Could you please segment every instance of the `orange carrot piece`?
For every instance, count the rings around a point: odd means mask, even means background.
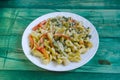
[[[46,48],[41,48],[41,51],[48,60],[49,58],[49,56],[46,50],[44,49]]]
[[[40,43],[41,43],[45,42],[43,41],[43,37],[40,38]]]
[[[40,23],[40,24],[45,25],[46,24],[46,20],[45,20],[41,22]]]
[[[38,47],[37,50],[41,52],[45,57],[47,59],[49,59],[49,56],[47,52],[44,47]]]
[[[34,31],[43,26],[44,24],[45,26],[46,20],[45,20],[41,22],[40,23],[31,29]]]
[[[34,46],[34,41],[32,35],[29,35],[29,39],[31,48],[35,47]]]
[[[40,38],[40,43],[43,43],[43,40],[46,36],[47,38],[47,33],[44,33]]]
[[[32,28],[33,32],[34,31],[38,29],[40,27],[38,25]]]

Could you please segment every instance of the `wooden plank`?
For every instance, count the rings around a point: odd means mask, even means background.
[[[119,64],[120,56],[120,45],[118,45],[120,40],[120,22],[120,10],[109,10],[103,9],[105,10],[98,9],[100,10],[96,9],[92,10],[93,9],[17,9],[5,8],[0,10],[0,33],[1,31],[0,38],[0,56],[2,60],[0,62],[1,66],[5,65],[3,66],[5,67],[0,67],[0,69],[9,70],[36,70],[34,71],[38,70],[42,71],[43,69],[37,67],[30,62],[25,56],[22,50],[21,44],[21,40],[23,32],[29,23],[36,18],[42,15],[50,12],[61,11],[72,12],[80,15],[86,18],[92,22],[95,26],[99,34],[100,38],[100,44],[99,49],[97,53],[93,59],[88,63],[82,67],[72,71],[70,72],[91,72],[110,73],[120,73],[120,62]],[[8,22],[6,25],[5,22]],[[17,68],[16,66],[17,64]]]
[[[4,65],[4,58],[1,58],[0,56],[0,69],[3,69]]]
[[[53,9],[58,8],[62,8],[66,9],[64,8],[70,9],[74,9],[72,8],[77,9],[120,9],[120,2],[116,0],[108,1],[110,0],[96,0],[98,1],[94,0],[57,0],[59,1],[51,0],[33,0],[35,1],[31,0],[11,0],[7,1],[9,0],[3,0],[5,1],[0,1],[0,7],[9,8],[45,8],[43,9],[48,8],[46,9],[51,8],[55,8]]]
[[[5,65],[5,60],[6,62],[5,57],[7,56],[8,50],[8,46],[7,48],[8,44],[8,39],[10,39],[6,36],[0,36],[0,69],[4,69],[3,68]]]
[[[3,15],[3,16],[4,17],[0,18],[1,22],[0,22],[2,27],[0,31],[1,31],[1,34],[2,35],[6,34],[10,34],[14,35],[17,34],[22,35],[22,34],[24,30],[31,21],[40,16],[47,13],[58,11],[72,12],[82,16],[86,18],[92,22],[98,31],[98,32],[101,38],[102,37],[119,37],[120,35],[120,29],[119,31],[120,27],[119,28],[120,24],[120,10],[99,10],[95,9],[97,10],[88,9],[84,10],[85,9],[16,9],[18,10],[14,9],[5,9],[2,11],[6,11],[1,14],[5,14],[7,15]],[[8,25],[4,24],[4,21],[5,23],[8,16],[6,13],[11,11],[11,12],[15,12],[10,14],[12,15],[8,21],[6,22],[11,22]],[[3,33],[2,31],[5,30],[8,28],[13,29],[11,30],[8,29],[8,30],[12,32],[9,33]],[[4,27],[5,26],[7,27]]]
[[[103,74],[99,73],[86,73],[82,72],[84,73],[81,73],[77,72],[79,73],[69,72],[60,73],[52,72],[45,72],[41,71],[43,72],[37,71],[22,71],[18,70],[12,71],[7,70],[5,71],[1,70],[0,73],[0,80],[32,80],[30,79],[35,80],[54,80],[52,79],[58,80],[62,80],[60,79],[65,80],[69,80],[67,79],[72,80],[76,80],[74,79],[79,80],[79,79],[86,80],[90,80],[88,79],[97,80],[118,80],[120,76],[120,74],[109,74],[101,73]]]

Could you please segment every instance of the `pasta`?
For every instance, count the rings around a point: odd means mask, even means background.
[[[51,18],[50,18],[41,22],[37,25],[32,28],[32,32],[29,35],[29,43],[31,50],[32,55],[40,58],[42,62],[42,63],[47,64],[51,62],[52,61],[56,62],[58,64],[68,65],[71,62],[79,62],[81,59],[81,54],[83,54],[87,51],[92,47],[92,43],[90,41],[90,28],[85,28],[81,23],[76,20],[75,20],[70,17],[59,16]]]

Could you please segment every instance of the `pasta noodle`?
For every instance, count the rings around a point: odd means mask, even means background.
[[[32,55],[37,57],[41,59],[42,63],[47,64],[53,61],[59,64],[67,65],[71,62],[79,62],[81,59],[81,54],[83,54],[87,51],[92,47],[92,43],[90,41],[90,28],[85,28],[84,25],[76,20],[72,19],[71,17],[57,16],[58,17],[50,18],[41,22],[37,25],[32,28],[32,31],[29,36],[29,42],[31,50]]]

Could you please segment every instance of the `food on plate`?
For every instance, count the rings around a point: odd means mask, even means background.
[[[81,54],[83,54],[87,51],[92,47],[92,43],[90,41],[91,36],[90,33],[90,29],[88,26],[87,28],[80,22],[76,20],[71,18],[72,17],[59,16],[55,16],[57,17],[49,18],[46,20],[41,21],[41,22],[32,28],[32,32],[30,33],[28,37],[32,55],[37,57],[45,64],[47,64],[53,61],[59,64],[67,65],[71,62],[79,62],[81,59]]]

